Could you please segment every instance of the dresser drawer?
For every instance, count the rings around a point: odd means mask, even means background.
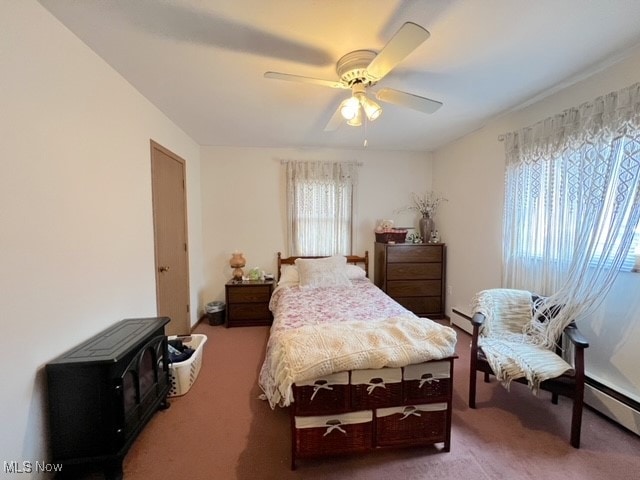
[[[443,307],[441,297],[424,297],[416,296],[414,297],[393,297],[397,302],[407,309],[418,315],[422,314],[429,315],[427,314],[442,315]]]
[[[271,313],[266,304],[237,303],[228,305],[228,317],[230,321],[239,320],[254,320],[271,319]]]
[[[259,285],[254,286],[249,286],[233,287],[228,289],[228,301],[232,302],[257,303],[264,302],[268,303],[270,299],[271,289],[270,285]]]
[[[400,245],[387,248],[387,263],[404,262],[442,262],[443,256],[443,249],[441,245],[426,245],[422,246],[410,245]]]
[[[392,263],[387,265],[387,280],[402,280],[429,279],[440,280],[442,277],[442,263]]]
[[[387,282],[387,294],[392,297],[413,296],[439,296],[442,291],[442,284],[441,280],[426,280],[422,281],[410,280],[391,280]]]

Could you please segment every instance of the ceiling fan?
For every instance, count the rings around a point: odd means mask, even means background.
[[[299,82],[340,89],[351,89],[352,95],[341,103],[324,130],[329,131],[335,130],[344,120],[351,126],[361,126],[364,115],[370,122],[376,119],[382,114],[382,107],[367,96],[367,89],[374,86],[381,80],[397,65],[426,40],[430,35],[426,29],[412,22],[405,22],[379,53],[369,50],[358,50],[348,53],[338,60],[335,68],[340,80],[335,81],[269,71],[263,75],[267,78]],[[389,88],[383,88],[373,92],[377,100],[413,109],[428,114],[433,113],[442,106],[441,102],[409,93]]]

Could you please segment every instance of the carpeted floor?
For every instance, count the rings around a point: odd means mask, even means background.
[[[283,409],[271,410],[267,403],[258,399],[260,391],[256,383],[269,331],[267,327],[228,328],[200,323],[194,332],[208,335],[202,371],[187,395],[171,399],[171,408],[156,414],[133,445],[124,462],[125,480],[172,479],[243,480],[329,479],[341,480],[436,479],[449,480],[520,479],[571,480],[640,479],[640,438],[587,408],[583,420],[581,449],[574,449],[568,444],[571,402],[561,397],[559,405],[552,405],[548,393],[542,392],[540,398],[534,397],[524,385],[514,385],[510,393],[494,382],[490,384],[478,383],[478,409],[472,410],[467,406],[469,335],[459,330],[457,352],[460,357],[455,366],[451,453],[440,452],[438,447],[414,448],[316,460],[301,460],[296,471],[290,471],[290,428],[288,412]]]

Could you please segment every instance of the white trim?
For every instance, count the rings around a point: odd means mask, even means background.
[[[473,334],[473,328],[471,322],[465,317],[471,318],[472,315],[468,307],[464,307],[454,306],[452,308],[452,312],[455,316],[452,315],[451,320],[450,320],[452,324],[460,328],[469,334]]]
[[[412,364],[404,367],[403,379],[408,380],[421,380],[423,374],[431,374],[434,378],[441,379],[450,378],[450,362],[446,361],[435,361],[433,362],[427,362],[419,364]]]
[[[395,407],[383,408],[376,409],[376,418],[380,418],[396,414],[406,414],[411,411],[414,411],[419,415],[420,412],[424,412],[443,411],[447,410],[447,404],[445,401],[440,403],[436,403],[416,405],[408,405]]]
[[[323,377],[301,382],[296,382],[295,385],[299,387],[306,386],[315,386],[317,382],[321,381],[325,381],[327,385],[349,385],[349,373],[346,371],[340,372],[323,376]]]
[[[381,369],[376,369],[354,370],[351,374],[351,385],[368,385],[374,378],[381,378],[385,384],[396,383],[400,383],[402,380],[402,368],[383,368]]]
[[[637,411],[590,385],[585,385],[584,398],[585,403],[599,412],[636,434],[640,436],[640,412]]]
[[[340,425],[358,424],[371,422],[373,418],[373,411],[368,410],[366,411],[358,411],[335,415],[315,416],[310,417],[306,416],[295,416],[295,428],[299,429],[308,428],[323,428],[333,424]]]

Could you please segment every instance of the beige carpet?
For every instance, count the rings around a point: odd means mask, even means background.
[[[513,385],[511,394],[495,383],[478,383],[478,409],[472,410],[467,407],[469,335],[458,330],[458,360],[455,367],[454,402],[451,453],[442,453],[437,447],[404,449],[360,455],[300,461],[297,471],[290,471],[290,430],[288,412],[280,408],[272,412],[267,403],[258,399],[259,391],[256,382],[268,334],[268,327],[228,328],[201,323],[195,331],[208,335],[202,370],[191,390],[184,396],[172,399],[170,408],[155,415],[132,447],[124,462],[125,480],[166,479],[251,480],[322,479],[348,480],[429,479],[455,480],[518,479],[574,480],[603,479],[640,479],[640,438],[588,409],[583,417],[582,448],[577,450],[568,445],[571,402],[561,397],[559,406],[551,404],[548,394],[541,392],[541,398],[534,397],[524,385]]]

